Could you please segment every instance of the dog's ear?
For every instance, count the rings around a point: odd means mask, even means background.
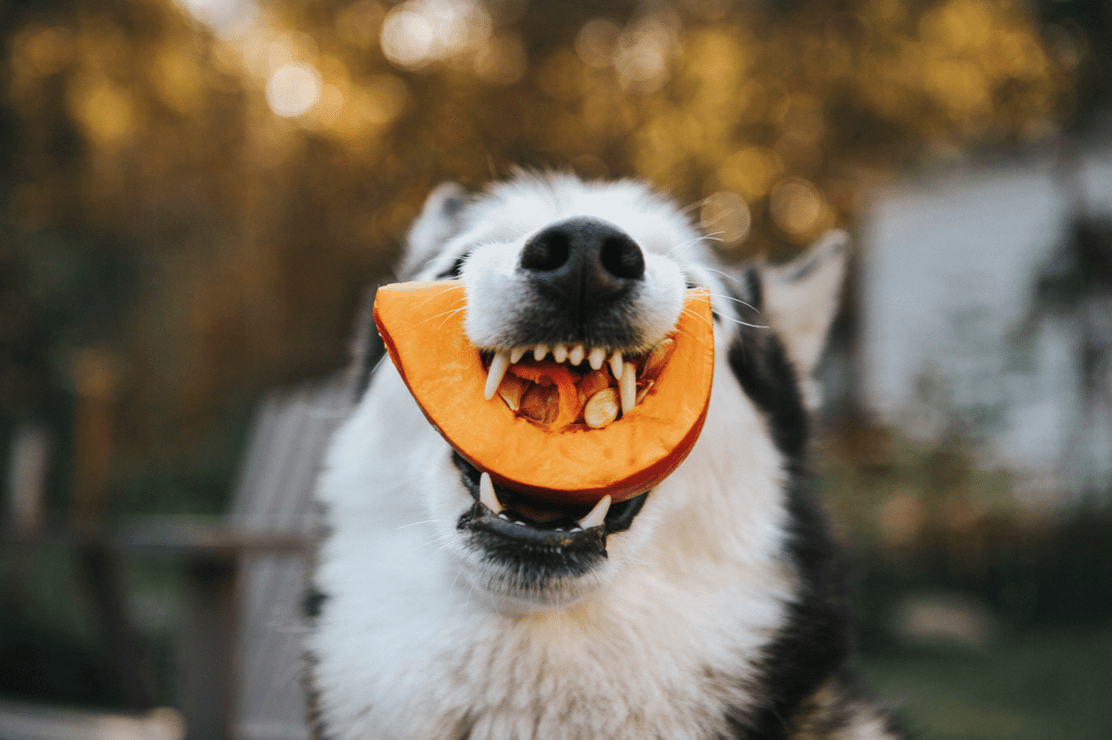
[[[763,268],[762,273],[763,309],[772,327],[780,337],[798,373],[808,407],[815,408],[820,404],[820,392],[813,376],[826,343],[828,332],[839,307],[847,266],[848,235],[839,229],[828,232],[800,256],[787,264]]]
[[[466,192],[460,185],[446,181],[433,190],[407,236],[406,247],[395,273],[397,280],[408,280],[435,255],[439,247],[458,231],[461,211],[466,202]],[[371,289],[365,294],[357,321],[357,327],[352,349],[355,396],[357,401],[363,396],[369,384],[372,372],[386,354],[385,345],[377,330],[373,317],[373,308],[376,289]]]
[[[410,229],[406,241],[406,248],[397,272],[399,279],[409,279],[435,256],[439,248],[459,230],[461,213],[466,202],[467,193],[458,183],[446,182],[441,184],[430,193],[420,214]]]

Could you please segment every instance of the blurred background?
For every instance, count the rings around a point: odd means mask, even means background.
[[[827,499],[858,560],[861,664],[868,678],[924,738],[1112,738],[1112,53],[1112,4],[1104,0],[314,0],[6,0],[0,6],[0,520],[0,737],[299,737],[296,724],[247,707],[298,702],[296,672],[263,635],[266,629],[296,641],[296,619],[270,607],[295,600],[305,532],[270,492],[311,479],[311,468],[274,475],[275,441],[321,443],[347,402],[342,379],[363,291],[388,277],[401,238],[431,187],[448,178],[476,189],[519,166],[648,179],[679,200],[712,235],[723,260],[785,259],[835,225],[855,235],[854,272],[823,371],[828,401],[819,454]]]

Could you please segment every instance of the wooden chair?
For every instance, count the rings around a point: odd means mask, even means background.
[[[125,557],[156,554],[181,559],[187,585],[178,669],[178,701],[187,740],[309,740],[305,716],[305,698],[301,683],[301,641],[306,629],[300,608],[315,527],[312,503],[315,480],[331,434],[352,409],[356,389],[346,378],[335,378],[269,394],[258,408],[225,524],[217,529],[184,519],[143,520],[112,529],[38,526],[4,536],[6,548],[29,550],[46,541],[63,542],[93,566],[94,606],[121,676],[141,685],[134,656],[139,652],[126,610],[119,561]],[[100,738],[104,722],[127,723],[120,715],[40,708],[0,699],[0,729],[38,740]]]
[[[305,720],[305,700],[301,680],[301,642],[305,629],[301,606],[307,570],[307,550],[301,549],[294,553],[268,552],[245,553],[239,560],[241,613],[235,659],[238,670],[232,720],[234,737],[246,740],[304,740],[309,735]],[[313,535],[312,493],[329,438],[351,409],[355,391],[348,382],[335,380],[270,395],[260,408],[230,512],[229,525],[233,532],[299,537],[308,545]]]

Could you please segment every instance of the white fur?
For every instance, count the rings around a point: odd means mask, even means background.
[[[630,529],[607,538],[608,560],[591,575],[532,594],[514,587],[501,568],[486,563],[465,547],[455,523],[472,502],[449,458],[447,445],[429,425],[388,361],[379,369],[365,398],[334,439],[319,488],[330,532],[320,552],[316,583],[329,598],[309,645],[323,718],[334,740],[457,738],[469,727],[468,740],[704,738],[725,732],[723,711],[752,705],[743,679],[770,634],[780,625],[795,583],[778,556],[783,540],[782,461],[760,414],[738,387],[725,357],[736,316],[697,232],[675,208],[635,182],[587,186],[570,177],[524,177],[495,188],[465,212],[461,232],[409,276],[435,276],[467,249],[477,248],[462,272],[470,294],[468,331],[480,342],[498,340],[498,313],[515,310],[511,267],[528,234],[570,215],[596,215],[624,229],[645,249],[649,284],[642,315],[653,336],[664,335],[676,317],[685,275],[712,289],[716,311],[727,318],[716,327],[717,356],[710,410],[701,437],[683,466],[652,492]]]
[[[524,241],[546,226],[572,217],[587,216],[605,221],[625,231],[644,249],[645,269],[644,287],[638,292],[635,307],[645,338],[640,349],[649,349],[672,329],[682,307],[685,279],[678,263],[670,254],[696,246],[701,237],[671,206],[640,184],[630,181],[585,184],[571,177],[534,177],[497,186],[472,214],[467,229],[451,243],[477,244],[464,266],[461,276],[467,286],[469,307],[465,329],[479,348],[492,348],[504,345],[505,317],[527,309],[521,303],[525,279],[515,270]]]

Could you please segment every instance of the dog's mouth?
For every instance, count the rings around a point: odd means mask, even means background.
[[[675,341],[668,336],[646,351],[632,351],[572,343],[538,344],[480,352],[487,379],[484,393],[487,403],[505,404],[515,415],[550,432],[577,434],[606,427],[620,420],[647,396],[672,353]],[[608,494],[595,501],[540,499],[498,484],[453,449],[453,461],[475,503],[459,518],[458,528],[470,545],[481,553],[485,560],[507,567],[532,588],[555,578],[578,577],[591,571],[607,558],[607,536],[627,530],[646,502],[647,492],[614,504]]]
[[[525,554],[534,560],[547,554],[555,556],[579,555],[591,558],[606,558],[605,542],[608,535],[628,529],[646,501],[647,493],[611,505],[609,496],[593,506],[574,502],[556,503],[531,499],[526,495],[492,483],[490,479],[453,450],[452,459],[475,503],[460,519],[458,527],[461,532],[471,535],[484,550],[507,561],[519,561]]]
[[[548,429],[581,431],[604,428],[630,412],[652,391],[657,378],[670,358],[675,342],[671,337],[666,337],[648,350],[636,353],[579,343],[536,344],[481,353],[487,376],[484,394],[488,401],[496,397],[518,416]]]

